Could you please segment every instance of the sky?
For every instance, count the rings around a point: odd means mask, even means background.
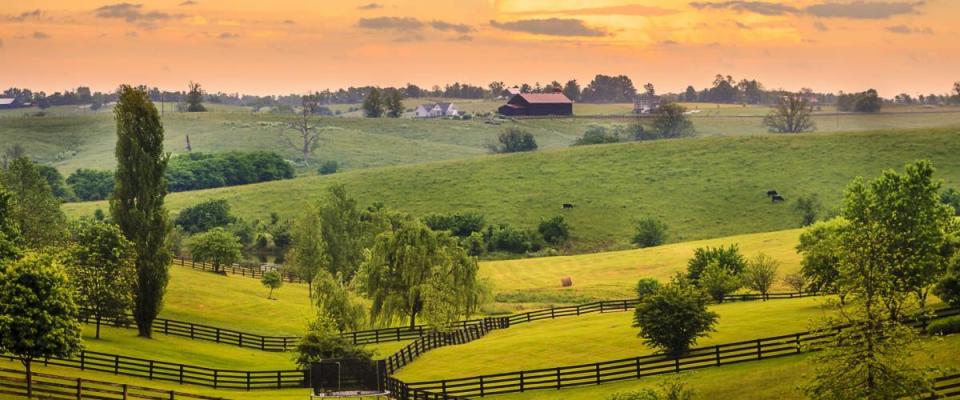
[[[628,75],[637,87],[651,81],[662,92],[709,86],[716,74],[760,80],[769,89],[840,91],[880,90],[881,95],[947,93],[960,75],[960,0],[661,0],[657,1],[581,0],[135,0],[0,0],[0,88],[23,87],[51,92],[82,85],[107,92],[122,83],[143,84],[174,90],[185,89],[189,81],[198,81],[210,92],[284,94],[363,85],[396,86],[412,83],[425,87],[458,81],[485,86],[494,80],[511,84],[575,80],[585,85],[597,74]]]

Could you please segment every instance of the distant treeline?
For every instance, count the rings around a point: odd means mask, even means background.
[[[192,153],[175,157],[170,160],[166,174],[169,192],[176,192],[248,184],[294,178],[294,167],[274,152],[226,152],[214,154]],[[51,167],[44,169],[47,179],[57,196],[66,201],[94,201],[108,198],[113,189],[114,181],[113,171],[79,169],[65,179]]]

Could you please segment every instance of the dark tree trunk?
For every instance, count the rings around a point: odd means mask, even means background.
[[[96,314],[96,330],[95,337],[96,339],[100,339],[100,334],[101,318],[102,318],[100,314]]]
[[[32,399],[32,372],[31,365],[32,359],[27,359],[22,361],[25,367],[26,373],[27,397]]]

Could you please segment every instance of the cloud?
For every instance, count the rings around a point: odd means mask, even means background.
[[[148,29],[155,28],[158,23],[164,21],[178,19],[186,17],[184,14],[172,14],[154,11],[148,12],[142,12],[142,4],[122,3],[117,3],[100,7],[94,10],[95,17],[109,19],[123,19],[130,23],[136,24]]]
[[[889,26],[884,29],[890,32],[900,34],[925,34],[929,35],[934,33],[931,28],[915,28],[904,25],[899,25]]]
[[[284,24],[291,25],[293,25],[297,23],[293,20],[288,19],[281,22]]]
[[[415,34],[411,35],[407,35],[399,37],[393,40],[396,42],[417,42],[424,41],[425,39],[424,35],[418,34]]]
[[[191,6],[199,4],[197,1],[192,0],[188,0],[180,3],[179,2],[179,6]]]
[[[528,19],[501,23],[494,20],[490,20],[490,25],[496,28],[503,30],[553,36],[586,36],[590,37],[605,36],[608,34],[604,29],[587,26],[582,20],[576,19],[570,19],[551,18],[547,19]]]
[[[857,19],[886,19],[898,15],[916,13],[921,6],[925,5],[926,1],[902,2],[874,2],[856,1],[849,3],[824,3],[811,5],[806,7],[805,11],[810,14],[820,17],[846,18]]]
[[[424,23],[414,18],[406,17],[378,17],[376,18],[362,18],[357,22],[357,26],[364,29],[383,30],[394,30],[409,31],[421,29],[424,25]]]
[[[38,31],[36,31],[32,34],[32,38],[38,40],[45,40],[50,38],[52,37],[48,34],[44,32]]]
[[[224,32],[219,35],[218,34],[218,39],[223,40],[231,40],[239,38],[240,36],[239,34],[228,32]]]
[[[449,39],[449,41],[456,42],[468,42],[473,40],[473,37],[470,35],[463,34],[465,35],[461,35],[454,38]]]
[[[738,21],[734,21],[734,23],[739,29],[744,30],[752,30],[752,27],[744,23]]]
[[[3,48],[4,44],[3,40],[4,39],[0,38],[0,48]]]
[[[134,31],[130,31],[125,33],[125,36],[131,38],[135,38],[139,36],[138,32]]]
[[[466,34],[474,31],[474,29],[468,25],[462,24],[456,24],[443,21],[437,20],[430,22],[430,26],[434,29],[441,31],[454,31],[454,32]]]
[[[40,9],[36,9],[36,10],[24,12],[18,15],[10,16],[6,17],[6,19],[11,21],[20,22],[30,19],[38,19],[44,13]]]
[[[377,3],[367,3],[369,4],[362,5],[357,7],[357,9],[362,10],[372,10],[384,8],[385,7],[381,4]]]
[[[827,25],[820,21],[815,21],[813,25],[815,26],[813,27],[820,31],[828,31],[829,29],[829,27]]]
[[[573,16],[582,16],[586,15],[595,16],[660,16],[674,14],[678,11],[654,6],[649,6],[637,4],[630,4],[628,5],[614,6],[559,10],[542,10],[526,12],[519,12],[513,14],[549,14]]]
[[[741,12],[749,12],[771,16],[778,16],[798,12],[797,8],[791,6],[773,2],[759,1],[747,1],[733,0],[735,1],[711,2],[691,2],[690,6],[699,10],[720,9],[726,9]]]
[[[662,46],[675,46],[680,44],[676,41],[672,40],[665,40],[658,43]]]

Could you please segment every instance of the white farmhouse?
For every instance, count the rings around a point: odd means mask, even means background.
[[[415,117],[420,118],[428,118],[448,116],[456,116],[460,114],[453,103],[426,103],[428,104],[423,104],[417,107],[414,113]]]

